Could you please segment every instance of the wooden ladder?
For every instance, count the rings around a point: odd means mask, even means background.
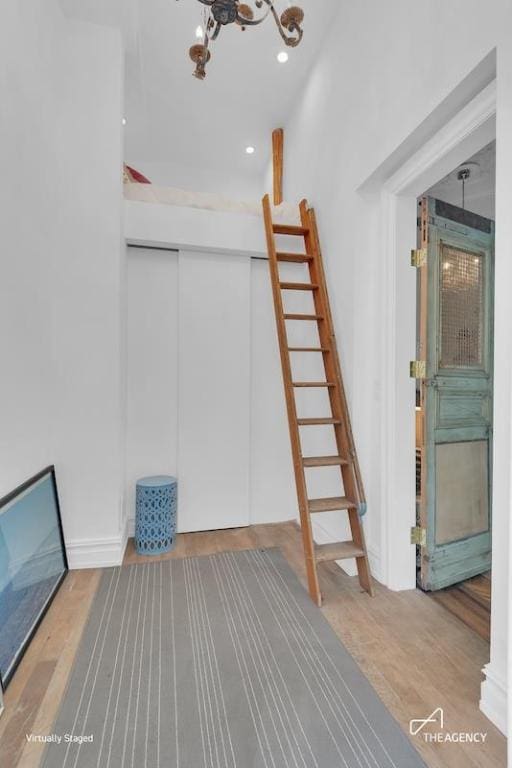
[[[320,562],[355,558],[361,587],[373,596],[373,588],[361,517],[366,511],[365,495],[351,428],[329,302],[314,210],[303,200],[300,205],[301,226],[273,224],[269,195],[262,200],[275,311],[299,509],[309,590],[312,599],[318,605],[322,605],[316,564]],[[352,540],[332,544],[316,545],[313,540],[311,514],[346,509],[349,518]],[[308,498],[305,468],[340,466],[343,493],[338,497],[314,499]],[[303,457],[301,441],[301,429],[314,425],[323,425],[334,429],[337,451],[335,456]],[[300,418],[297,413],[295,390],[305,388],[327,388],[331,411],[331,415],[315,418]],[[291,354],[316,354],[322,355],[326,380],[310,382],[294,381],[292,375]],[[317,323],[319,345],[310,347],[289,347],[286,322],[291,320]],[[283,291],[311,291],[314,303],[314,314],[298,314],[286,313],[283,304]],[[308,265],[310,278],[309,282],[281,282],[278,262],[293,262]],[[276,249],[275,235],[286,235],[304,238],[305,253],[284,252]]]

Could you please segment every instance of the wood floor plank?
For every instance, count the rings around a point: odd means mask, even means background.
[[[503,768],[506,764],[506,740],[481,713],[478,706],[482,667],[489,661],[489,646],[482,638],[439,604],[420,591],[395,593],[376,583],[376,597],[371,599],[362,591],[356,578],[349,577],[333,563],[322,563],[319,568],[324,604],[321,610],[337,634],[358,663],[386,705],[407,733],[410,718],[426,716],[438,706],[444,706],[447,730],[488,732],[485,746],[473,744],[428,744],[420,739],[412,739],[430,768]],[[38,732],[50,732],[61,700],[86,619],[101,573],[97,570],[70,573],[35,637],[5,696],[6,713],[0,718],[0,749],[10,749],[10,756],[18,755],[17,762],[5,763],[0,750],[0,764],[15,768],[38,768],[42,747],[25,744],[25,728],[18,728],[20,708],[25,708]],[[222,531],[179,535],[176,548],[170,555],[140,558],[130,540],[124,563],[147,562],[234,550],[279,546],[304,585],[305,579],[301,535],[294,521],[286,523]]]
[[[27,743],[25,730],[20,731],[11,723],[16,721],[19,709],[28,708],[35,713],[31,723],[33,732],[39,734],[51,733],[51,729],[61,701],[88,616],[91,604],[99,583],[101,574],[99,570],[72,571],[68,574],[33,639],[4,696],[5,711],[0,720],[0,754],[8,731],[10,748],[14,745],[13,730],[17,730],[17,748],[20,754],[18,761],[11,764],[0,761],[0,765],[11,765],[15,768],[38,768],[45,745],[35,743]],[[34,686],[31,682],[38,669],[54,669],[45,686]]]
[[[453,615],[457,617],[475,631],[484,639],[488,642],[490,641],[490,610],[484,607],[461,589],[454,588],[439,591],[438,593],[433,593],[432,597],[449,610]]]
[[[20,741],[20,734],[29,734],[34,732],[34,725],[38,712],[41,700],[44,696],[55,671],[56,661],[41,661],[36,665],[28,678],[20,697],[10,715],[0,741],[0,766],[14,766],[18,764],[22,752],[25,745],[25,739]]]

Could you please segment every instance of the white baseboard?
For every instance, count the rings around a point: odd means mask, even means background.
[[[130,520],[127,518],[125,518],[124,523],[122,534],[122,547],[123,559],[125,553],[128,542],[128,540],[133,534],[130,533]]]
[[[371,573],[373,578],[381,584],[385,584],[381,570],[381,564],[380,553],[375,549],[367,545],[368,556],[369,560]]]
[[[66,547],[69,567],[71,570],[80,569],[113,567],[121,565],[126,547],[126,530],[120,536],[101,539],[93,539],[71,540],[66,543]]]
[[[481,686],[481,690],[480,709],[491,722],[505,735],[507,735],[507,685],[506,678],[503,678],[497,674],[495,669],[490,662],[484,667],[483,672],[486,677]]]

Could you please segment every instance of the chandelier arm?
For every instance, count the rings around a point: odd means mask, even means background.
[[[214,30],[209,39],[213,41],[217,39],[221,30],[222,26],[220,22],[217,22],[217,23]]]
[[[303,38],[303,30],[297,22],[293,21],[288,25],[287,29],[290,35],[287,35],[279,17],[275,9],[273,0],[257,0],[256,5],[260,8],[264,2],[269,8],[269,9],[263,18],[256,22],[252,22],[254,24],[260,23],[271,13],[281,36],[286,45],[290,47],[295,47],[299,45]],[[246,22],[248,26],[252,23],[250,22]]]
[[[243,17],[239,12],[237,0],[199,0],[199,2],[208,8],[209,12],[205,11],[205,22],[204,41],[202,46],[197,45],[190,48],[190,56],[196,64],[195,76],[202,80],[206,75],[205,69],[210,57],[209,42],[217,39],[223,25],[236,21],[242,28],[259,25],[272,14],[280,35],[287,46],[294,47],[298,46],[303,38],[303,30],[301,25],[304,15],[299,8],[287,12],[280,17],[274,8],[274,0],[253,0],[257,9],[261,10],[267,7],[266,12],[258,19]],[[198,58],[196,49],[202,48]],[[236,7],[236,19],[232,12]],[[288,23],[283,24],[281,18]]]
[[[290,35],[286,34],[282,25],[278,22],[277,24],[279,32],[286,45],[290,47],[297,47],[303,39],[303,30],[299,24],[295,22],[290,23],[286,30],[292,34]],[[296,37],[292,36],[295,34],[297,35]]]
[[[272,0],[261,0],[269,6],[269,10],[260,19],[248,19],[238,14],[237,17],[237,22],[246,27],[253,26],[257,26],[267,19],[270,14],[272,14],[279,32],[286,45],[290,47],[297,47],[303,39],[303,30],[297,22],[291,22],[287,29],[292,35],[287,35],[275,10]]]
[[[209,50],[208,50],[210,38],[206,34],[203,47],[203,53],[201,58],[196,64],[196,68],[194,74],[195,77],[203,81],[206,76],[206,65],[208,61],[209,55]]]
[[[276,25],[281,36],[286,45],[290,47],[295,47],[299,45],[303,37],[303,30],[299,24],[294,21],[289,24],[287,28],[286,28],[291,35],[287,35],[278,15],[275,10],[273,3],[268,0],[264,0],[270,7],[270,11],[274,18]]]

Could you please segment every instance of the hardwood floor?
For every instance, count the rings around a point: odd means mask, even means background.
[[[489,643],[490,639],[491,597],[491,572],[472,578],[448,588],[433,592],[428,594],[476,632]]]
[[[323,613],[367,676],[386,705],[407,733],[410,719],[427,717],[438,706],[444,707],[445,730],[449,732],[476,731],[488,733],[485,744],[426,743],[419,734],[413,741],[430,768],[503,768],[506,764],[506,740],[479,711],[481,669],[488,660],[488,643],[421,591],[396,593],[376,584],[376,597],[372,599],[360,589],[357,579],[348,577],[334,563],[323,563],[319,569],[324,601]],[[25,733],[50,733],[100,576],[100,570],[71,572],[43,622],[5,695],[5,713],[0,719],[0,766],[8,768],[37,768],[42,752],[41,745],[27,743]],[[172,557],[184,557],[238,549],[279,546],[301,580],[305,583],[300,534],[294,522],[226,531],[181,535]],[[137,556],[130,541],[124,564],[162,559],[170,556],[141,558]]]

